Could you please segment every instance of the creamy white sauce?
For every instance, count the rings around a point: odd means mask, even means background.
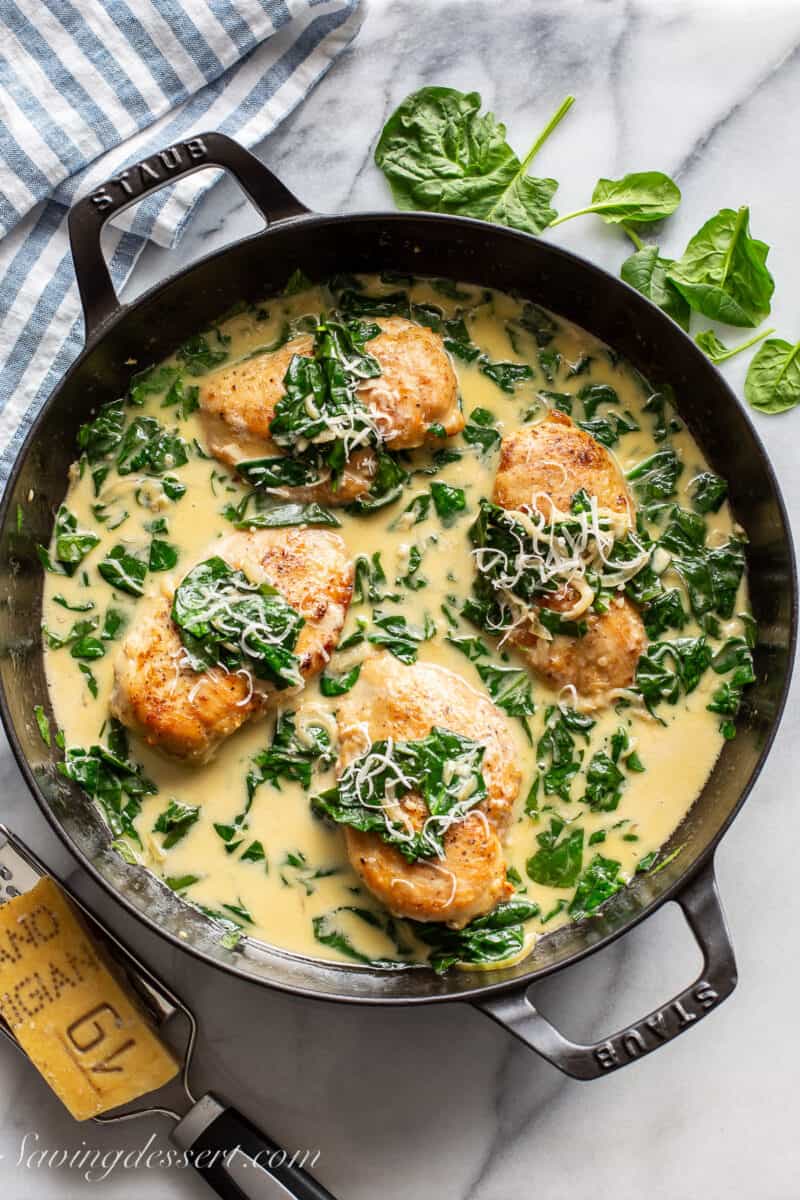
[[[252,756],[271,742],[273,717],[246,726],[228,741],[211,763],[198,769],[169,760],[132,738],[131,753],[158,786],[158,795],[146,797],[136,823],[144,848],[138,856],[162,877],[201,876],[187,892],[189,899],[217,910],[223,904],[242,905],[255,920],[246,932],[271,944],[315,957],[341,959],[340,952],[315,940],[311,919],[343,906],[378,907],[345,860],[342,833],[311,817],[307,795],[299,785],[283,781],[279,790],[265,783],[257,790],[241,849],[230,855],[213,825],[230,824],[245,802],[245,778]],[[631,878],[639,861],[666,842],[699,793],[721,749],[719,718],[705,709],[720,677],[708,670],[696,690],[673,707],[660,705],[664,727],[638,707],[600,712],[583,763],[623,724],[647,770],[627,776],[617,811],[593,814],[579,801],[540,796],[540,802],[591,834],[604,830],[607,838],[595,849],[620,863],[623,877]],[[142,476],[110,476],[100,499],[128,517],[117,530],[96,522],[91,511],[95,498],[89,471],[74,476],[65,502],[83,528],[94,529],[102,539],[72,579],[47,573],[44,585],[45,624],[63,634],[79,616],[52,602],[58,592],[74,603],[93,597],[100,619],[111,602],[134,620],[136,601],[113,592],[97,573],[97,564],[117,541],[144,548],[151,538],[143,526],[159,515],[168,519],[166,539],[181,549],[175,572],[147,575],[146,591],[171,590],[181,580],[181,564],[196,561],[216,538],[232,531],[221,510],[249,490],[218,462],[194,456],[176,473],[188,488],[179,502],[159,502],[160,487]],[[466,598],[474,575],[467,532],[481,496],[490,496],[498,457],[485,462],[457,437],[451,442],[465,452],[459,461],[446,466],[437,478],[465,490],[469,511],[450,528],[444,528],[433,510],[422,524],[391,530],[389,526],[417,492],[427,491],[431,479],[418,474],[399,502],[367,518],[339,513],[342,534],[352,555],[380,550],[389,585],[406,570],[409,550],[415,544],[425,550],[420,572],[429,582],[419,591],[403,593],[402,607],[385,606],[420,624],[427,612],[437,622],[437,636],[419,646],[419,659],[440,664],[482,688],[475,666],[444,640],[449,629],[440,609],[448,594]],[[472,340],[494,360],[529,361],[536,374],[508,396],[475,367],[456,362],[465,413],[479,406],[491,410],[504,434],[516,430],[542,388],[574,393],[587,383],[609,383],[642,428],[623,437],[613,452],[624,471],[660,448],[652,438],[653,417],[642,409],[647,397],[641,381],[625,363],[614,364],[605,347],[585,331],[563,322],[552,346],[567,364],[591,355],[590,369],[574,378],[545,382],[531,339],[515,354],[504,324],[520,310],[516,301],[495,293],[492,303],[479,307],[469,325]],[[46,650],[46,667],[54,710],[68,746],[96,743],[107,719],[116,642],[110,642],[106,656],[90,664],[99,690],[95,700],[68,648]],[[539,849],[535,836],[548,828],[551,811],[534,820],[523,811],[524,799],[536,770],[535,743],[542,734],[545,708],[558,698],[534,678],[537,713],[530,720],[534,746],[529,745],[519,720],[510,719],[524,781],[506,846],[507,860],[545,916],[575,890],[537,886],[526,874],[526,861]],[[252,313],[235,316],[221,327],[230,339],[228,364],[277,338],[286,317],[318,311],[325,305],[318,291],[267,303],[269,319],[258,321]],[[199,821],[167,852],[152,826],[171,798],[202,806]],[[336,922],[367,957],[392,957],[396,948],[384,933],[345,913]],[[687,485],[707,464],[688,431],[682,429],[670,437],[684,464],[677,500],[688,508]],[[326,716],[332,728],[337,700],[322,698],[314,681],[291,707]],[[707,518],[709,533],[724,541],[734,528],[728,504]],[[411,296],[453,312],[460,305],[418,282]],[[162,396],[154,395],[136,413],[151,413],[170,426],[175,410],[160,408]],[[256,838],[264,844],[268,862],[240,862],[240,853]],[[197,413],[178,424],[185,440],[204,437]],[[532,933],[548,932],[569,919],[564,913],[528,924]],[[344,636],[373,606],[352,606]],[[359,649],[334,661],[337,672],[363,653]],[[678,574],[668,567],[664,582],[684,590]],[[334,773],[316,778],[312,792],[332,784]],[[746,585],[742,583],[736,612],[747,608]],[[740,621],[725,622],[725,634],[741,633]],[[136,502],[137,486],[141,499],[156,497],[152,510]],[[582,796],[583,773],[573,783],[573,796]],[[288,866],[287,856],[303,857],[305,867]],[[382,290],[377,280],[368,280],[369,291]],[[681,634],[698,633],[692,621]],[[584,867],[595,848],[586,846]],[[465,287],[479,301],[480,289]],[[511,650],[509,662],[523,665]]]

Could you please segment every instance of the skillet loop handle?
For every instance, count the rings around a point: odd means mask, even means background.
[[[712,861],[675,897],[703,954],[702,974],[678,995],[640,1020],[601,1041],[586,1045],[572,1042],[553,1026],[534,1006],[526,989],[473,1002],[481,1009],[565,1074],[580,1080],[592,1080],[608,1074],[648,1054],[693,1026],[733,992],[738,978],[734,952],[716,884]]]
[[[232,174],[268,224],[309,212],[259,159],[226,135],[216,132],[208,132],[171,146],[127,168],[75,203],[70,210],[68,222],[71,249],[85,321],[87,343],[96,337],[103,325],[119,310],[120,306],[100,245],[100,234],[107,221],[148,195],[202,169],[221,168]]]
[[[210,1093],[198,1101],[171,1132],[170,1138],[184,1153],[188,1161],[222,1200],[335,1200],[331,1193],[315,1180],[301,1165],[311,1156],[311,1150],[297,1150],[293,1155],[281,1148],[252,1124],[239,1112]]]

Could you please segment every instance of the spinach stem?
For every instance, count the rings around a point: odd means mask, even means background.
[[[788,356],[777,377],[774,390],[776,390],[782,381],[796,357],[800,354],[800,342],[797,342],[792,348]]]
[[[633,228],[626,223],[623,223],[622,227],[625,232],[633,243],[637,252],[645,248],[645,244]]]
[[[753,335],[750,339],[728,350],[723,354],[716,355],[716,363],[726,361],[744,351],[775,332],[775,327],[770,327]]]
[[[559,217],[550,224],[549,228],[552,228],[575,217],[591,213],[600,212],[606,209],[612,209],[617,207],[617,202],[613,200],[608,200],[594,203]]]
[[[546,141],[563,119],[576,100],[574,96],[568,95],[553,115],[536,140],[522,163],[519,174],[524,175],[536,155]]]
[[[734,228],[724,258],[721,278],[719,286],[723,286],[728,276],[732,261],[734,251],[743,227],[749,216],[749,209],[745,206],[741,206],[737,212]]]

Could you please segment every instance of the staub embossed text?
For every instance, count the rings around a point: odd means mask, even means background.
[[[594,1052],[596,1060],[603,1070],[612,1070],[635,1058],[641,1057],[678,1034],[688,1025],[696,1021],[702,1012],[713,1007],[719,998],[718,992],[705,980],[699,980],[692,989],[663,1008],[655,1011],[648,1017],[595,1047]]]
[[[148,159],[143,160],[107,181],[91,194],[90,199],[98,211],[103,212],[109,208],[125,204],[139,197],[148,191],[169,181],[171,175],[185,171],[187,166],[204,161],[209,153],[202,137],[196,137],[178,145],[171,146]]]

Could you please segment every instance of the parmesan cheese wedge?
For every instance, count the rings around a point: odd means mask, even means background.
[[[128,1102],[163,1085],[177,1074],[178,1064],[168,1049],[163,1046],[142,1010],[126,995],[106,954],[95,944],[81,918],[57,884],[45,877],[33,889],[0,905],[0,1013],[24,1051],[76,1120],[85,1120]]]

